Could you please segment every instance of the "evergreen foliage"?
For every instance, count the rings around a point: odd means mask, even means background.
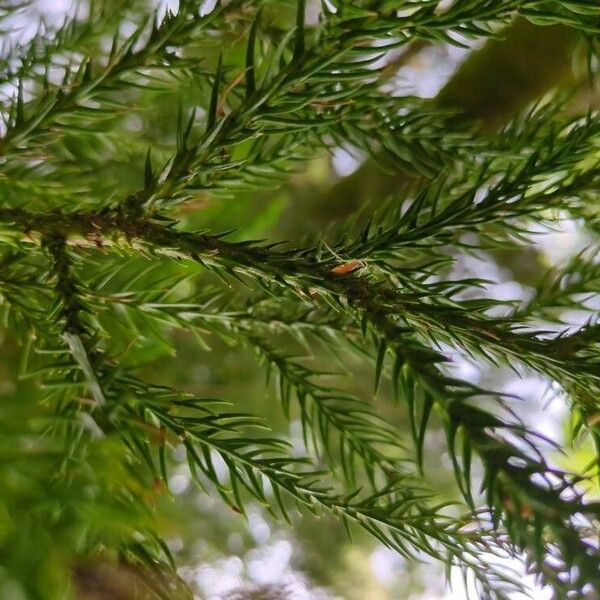
[[[563,269],[550,272],[527,304],[511,304],[479,294],[485,280],[448,278],[456,253],[531,246],[534,226],[576,218],[595,236],[600,232],[596,207],[600,177],[600,120],[596,113],[572,114],[558,97],[540,104],[496,133],[472,134],[426,100],[386,94],[386,56],[416,41],[464,43],[492,36],[518,15],[542,26],[559,24],[576,30],[595,65],[600,8],[596,0],[405,0],[323,1],[318,21],[306,23],[306,2],[180,0],[177,11],[155,11],[139,0],[83,4],[58,27],[43,24],[30,42],[5,42],[0,63],[2,135],[0,139],[0,291],[3,329],[19,348],[21,385],[34,386],[34,395],[0,401],[0,593],[7,598],[65,598],[75,593],[73,574],[85,563],[118,562],[146,572],[156,597],[185,596],[157,523],[156,498],[168,489],[172,448],[183,448],[197,484],[241,514],[250,498],[269,508],[276,518],[291,519],[292,510],[335,514],[351,532],[361,528],[408,558],[433,557],[474,577],[481,597],[508,598],[522,583],[493,559],[495,554],[518,559],[560,598],[592,597],[600,590],[599,503],[593,496],[598,460],[585,472],[562,471],[549,460],[549,442],[519,419],[518,400],[457,378],[451,370],[452,353],[541,375],[558,384],[568,398],[575,442],[591,438],[600,452],[600,325],[595,318],[576,330],[560,321],[560,309],[587,308],[600,291],[597,242]],[[254,203],[318,156],[339,145],[357,147],[389,169],[408,171],[419,183],[391,198],[381,198],[378,214],[358,217],[318,240],[295,244],[245,239],[245,234],[195,229],[183,212],[205,194],[218,197],[225,211],[231,196],[248,190]],[[173,346],[177,329],[195,333],[202,348],[214,338],[249,348],[276,384],[285,415],[300,415],[307,455],[299,456],[261,420],[216,399],[192,396],[146,377],[151,344]],[[372,364],[374,390],[393,391],[392,409],[406,413],[413,439],[406,439],[363,398],[289,348],[355,355]],[[441,421],[461,498],[449,503],[437,498],[428,481],[425,443],[434,415]],[[149,123],[153,104],[166,93],[179,108],[168,131],[130,127],[132,117]],[[4,2],[1,8],[6,28],[27,3]],[[232,40],[245,46],[242,65],[234,53]],[[296,19],[291,30],[276,20],[279,14]]]

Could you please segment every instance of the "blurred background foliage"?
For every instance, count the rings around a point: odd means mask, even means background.
[[[440,565],[410,563],[359,531],[351,542],[342,526],[332,518],[293,514],[293,528],[275,520],[258,504],[249,504],[247,519],[194,485],[184,454],[176,451],[170,477],[170,495],[158,484],[150,503],[159,510],[161,530],[183,576],[201,599],[264,598],[378,600],[464,598],[466,593],[459,578],[453,576],[454,590],[447,589]],[[393,94],[431,98],[431,107],[450,109],[457,130],[482,137],[551,92],[568,92],[568,109],[577,114],[598,103],[594,64],[586,64],[588,39],[565,26],[545,27],[517,19],[490,41],[468,41],[462,49],[441,41],[418,40],[389,59],[389,88]],[[230,16],[226,28],[185,48],[189,69],[149,77],[146,85],[131,87],[117,95],[114,108],[102,116],[105,133],[71,128],[63,138],[48,137],[43,153],[67,165],[77,162],[71,177],[33,181],[17,170],[0,178],[0,196],[9,202],[26,192],[31,211],[67,202],[96,204],[116,193],[134,193],[142,184],[147,148],[151,146],[156,164],[167,159],[174,144],[174,126],[179,114],[210,103],[211,85],[205,73],[214,73],[220,53],[225,52],[231,73],[244,73],[247,36],[255,11],[250,1],[246,8]],[[257,192],[224,184],[217,192],[201,192],[175,212],[188,229],[234,230],[239,239],[288,239],[296,243],[333,234],[344,218],[367,214],[393,191],[415,187],[421,174],[409,168],[394,172],[357,148],[345,144],[332,153],[312,150],[289,174]],[[271,380],[266,382],[259,356],[233,333],[228,344],[202,325],[190,332],[162,328],[127,309],[126,303],[103,316],[103,327],[111,328],[111,319],[130,319],[137,336],[119,338],[116,327],[111,352],[150,378],[205,397],[226,398],[238,409],[268,418],[270,425],[301,453],[303,445],[298,413],[286,419]],[[526,301],[548,267],[565,262],[587,244],[586,234],[573,221],[570,230],[540,233],[538,246],[459,255],[453,274],[491,279],[489,294],[496,298]],[[86,54],[91,40],[101,49],[117,19],[133,32],[150,0],[119,0],[80,2],[77,8],[62,0],[39,0],[4,22],[4,40],[22,41],[38,35],[41,19],[53,27],[70,11],[80,11],[82,27],[93,27],[95,33],[81,32]],[[332,355],[325,346],[304,347],[281,341],[283,350],[322,370],[346,373],[332,376],[333,381],[367,399],[381,415],[409,440],[408,420],[401,406],[388,401],[391,391],[384,387],[374,396],[372,364],[349,346]],[[554,397],[551,382],[536,378],[519,381],[511,371],[457,358],[455,368],[460,375],[491,387],[525,394],[541,427],[560,442],[569,434],[562,399]],[[9,460],[0,465],[0,497],[13,499],[14,506],[1,505],[0,537],[21,521],[17,511],[35,506],[51,515],[53,506],[45,506],[44,473],[55,469],[52,448],[39,448],[31,441],[31,486],[24,491],[26,498],[15,498]],[[1,416],[35,411],[35,420],[44,418],[35,405],[38,391],[35,379],[15,377],[22,368],[11,328],[3,328],[0,364]],[[120,515],[107,502],[116,491],[135,484],[112,461],[114,448],[105,449],[108,462],[100,487],[81,472],[82,486],[96,500],[87,508],[98,512],[96,521],[105,538],[116,518],[143,527],[145,516],[124,506]],[[78,565],[74,582],[82,599],[126,598],[125,587],[143,596],[144,573],[121,573],[99,560],[93,565]],[[81,535],[68,511],[58,522],[50,538],[29,531],[21,554],[41,561],[50,581],[62,567],[61,539]],[[142,258],[131,260],[97,293],[133,292],[153,279],[158,287],[173,280],[169,267]],[[426,448],[429,478],[443,498],[457,496],[443,431],[434,424]],[[295,2],[266,4],[260,23],[277,41],[294,27]],[[189,275],[177,283],[179,292],[208,290],[215,281],[199,265],[185,265]],[[581,470],[593,458],[592,448],[581,447],[555,460]],[[6,572],[0,578],[0,598],[16,600],[26,597]],[[5,63],[0,89],[8,98],[13,92],[9,71],[18,66]],[[318,2],[308,2],[308,24],[318,19]],[[3,457],[10,456],[11,438],[2,437]],[[587,314],[567,314],[575,323],[583,321]],[[177,2],[162,2],[162,10],[176,9]],[[77,35],[73,35],[72,52],[79,52]],[[264,47],[264,57],[274,50]],[[85,260],[76,268],[86,270]]]

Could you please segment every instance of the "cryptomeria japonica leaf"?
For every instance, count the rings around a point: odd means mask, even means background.
[[[110,565],[130,592],[142,586],[157,597],[190,597],[192,591],[178,579],[175,529],[198,533],[206,518],[184,508],[205,493],[224,501],[227,526],[238,526],[258,509],[293,528],[298,520],[330,515],[352,533],[358,532],[410,560],[431,558],[463,571],[481,597],[502,599],[528,587],[496,558],[510,558],[559,598],[591,597],[600,588],[597,493],[600,397],[598,222],[600,119],[587,105],[594,82],[565,77],[566,94],[542,98],[547,88],[530,92],[540,102],[498,131],[461,122],[461,115],[391,84],[390,73],[404,77],[403,65],[453,44],[472,50],[487,38],[510,37],[514,18],[551,26],[576,50],[564,60],[578,66],[585,45],[592,78],[596,76],[600,8],[596,2],[515,0],[310,2],[181,0],[175,10],[135,0],[98,1],[66,15],[60,25],[40,24],[31,38],[7,38],[0,53],[0,319],[7,394],[0,401],[0,512],[8,516],[0,530],[0,589],[25,598],[90,597],[101,590],[99,573]],[[379,209],[286,243],[277,235],[285,195],[322,198],[355,178],[324,184],[329,156],[343,149],[378,163],[398,185],[379,198],[376,172],[360,184]],[[465,364],[539,377],[570,411],[570,434],[580,456],[568,470],[555,454],[573,450],[546,438],[536,420],[491,376],[476,383]],[[539,232],[554,227],[578,227],[588,246],[541,277]],[[464,267],[475,257],[516,274],[534,260],[519,288],[525,297],[509,302],[493,281]],[[4,32],[36,14],[26,1],[0,7]],[[189,520],[181,527],[167,501]],[[265,389],[270,405],[259,413]],[[222,391],[232,403],[211,397]]]

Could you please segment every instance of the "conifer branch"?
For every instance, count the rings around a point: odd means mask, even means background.
[[[56,291],[60,304],[60,317],[64,324],[62,333],[73,357],[83,373],[96,405],[103,405],[107,402],[93,364],[95,359],[90,348],[89,335],[88,329],[82,320],[82,313],[84,309],[77,286],[73,276],[72,269],[67,251],[65,238],[56,234],[52,236],[43,237],[42,243],[52,258],[53,264],[51,272],[56,282]]]
[[[417,373],[427,393],[432,395],[429,406],[450,402],[443,410],[449,420],[448,431],[452,441],[458,429],[463,428],[472,445],[484,463],[489,480],[486,484],[490,496],[489,505],[504,513],[511,523],[514,516],[503,504],[506,493],[511,501],[520,507],[524,497],[533,498],[537,504],[531,509],[537,517],[551,523],[567,569],[572,567],[571,561],[575,560],[585,583],[595,583],[591,565],[597,560],[589,555],[590,548],[582,542],[575,544],[573,527],[568,521],[578,512],[598,517],[594,505],[583,505],[574,487],[575,481],[546,466],[539,458],[531,459],[514,445],[499,437],[486,433],[487,429],[496,427],[516,431],[521,430],[518,426],[506,424],[490,414],[470,406],[466,400],[482,392],[463,384],[459,384],[438,373],[435,368],[422,366],[443,362],[443,357],[417,343],[410,343],[406,329],[395,324],[392,317],[397,314],[399,305],[398,293],[373,285],[365,285],[361,278],[351,275],[338,276],[302,256],[289,256],[286,252],[269,257],[272,252],[263,248],[248,247],[244,244],[232,244],[202,236],[194,236],[149,223],[139,221],[135,227],[150,228],[154,242],[170,240],[168,245],[182,251],[182,246],[195,257],[200,252],[217,252],[218,260],[229,260],[234,264],[256,269],[256,264],[261,264],[261,272],[272,269],[272,273],[283,277],[281,261],[286,264],[292,261],[295,267],[294,280],[313,283],[330,296],[343,295],[350,304],[360,311],[386,343],[394,346],[401,365],[393,370],[397,374],[404,363]],[[527,339],[495,327],[491,338],[506,350],[508,340],[519,343],[518,350],[510,349],[518,356],[531,354],[531,349],[526,346]],[[539,533],[531,540],[515,530],[512,538],[531,553],[541,554]],[[548,482],[549,488],[541,487],[530,480],[531,473],[538,473]],[[461,316],[457,324],[467,330],[478,322]],[[526,462],[525,468],[503,464],[511,457]],[[566,492],[573,494],[577,500],[563,501],[558,498]],[[551,518],[558,501],[561,507],[559,514]],[[213,244],[212,248],[202,248],[199,244]],[[447,327],[453,319],[447,319],[442,326]],[[558,478],[559,484],[550,484],[553,478]],[[517,524],[522,527],[523,521],[517,516]],[[416,312],[417,308],[409,305],[407,309]],[[502,467],[497,463],[502,457]],[[423,306],[418,310],[424,315]],[[429,415],[430,407],[424,414]]]
[[[71,565],[106,547],[160,574],[170,555],[154,528],[148,506],[169,481],[169,447],[182,445],[195,481],[221,496],[236,513],[252,500],[287,518],[289,499],[303,510],[332,513],[407,557],[430,556],[472,572],[484,597],[505,599],[522,585],[494,568],[494,553],[522,559],[560,597],[580,597],[600,587],[598,548],[591,536],[600,522],[600,507],[585,490],[598,465],[575,475],[554,467],[547,458],[547,441],[520,421],[504,396],[450,376],[451,352],[536,373],[560,384],[572,402],[576,433],[590,432],[599,449],[600,325],[591,312],[599,290],[597,259],[590,250],[544,280],[531,301],[519,307],[484,295],[485,281],[448,275],[460,252],[531,244],[530,224],[558,222],[573,214],[592,231],[599,231],[593,207],[600,179],[598,114],[568,118],[554,99],[495,134],[476,139],[423,101],[389,95],[381,88],[390,51],[416,41],[462,43],[489,36],[516,15],[598,36],[600,9],[592,0],[537,1],[525,0],[404,1],[326,2],[316,25],[305,24],[305,2],[297,2],[295,26],[287,34],[267,19],[274,2],[219,2],[209,11],[197,0],[186,0],[159,22],[157,12],[131,12],[135,30],[127,41],[118,30],[125,16],[106,14],[96,24],[72,14],[57,30],[41,30],[31,44],[6,49],[0,78],[15,86],[15,98],[0,105],[6,129],[0,141],[2,205],[0,209],[0,290],[3,328],[26,347],[20,371],[23,381],[40,383],[27,410],[9,399],[0,412],[0,439],[16,442],[0,469],[0,507],[18,515],[26,542],[14,545],[19,535],[11,523],[0,538],[0,590],[7,556],[20,567],[27,562],[17,547],[48,547],[47,540],[58,534]],[[173,218],[173,208],[205,192],[218,197],[277,186],[317,152],[348,144],[389,161],[388,167],[415,170],[429,180],[392,198],[391,205],[359,229],[349,223],[332,240],[293,247],[270,241],[234,241],[225,234],[194,230]],[[210,333],[250,348],[277,379],[284,411],[296,399],[307,448],[327,469],[316,472],[310,459],[294,457],[285,441],[258,431],[263,424],[252,416],[136,378],[123,348],[141,334],[161,351],[174,352],[171,328]],[[318,369],[284,346],[289,343],[343,358],[349,348],[373,365],[374,387],[404,403],[418,473],[405,466],[404,438],[352,392],[327,384],[328,367]],[[141,108],[156,103],[146,77],[171,78],[191,75],[191,99],[172,89],[181,107],[176,131],[132,133],[115,115],[137,85]],[[435,412],[445,434],[455,479],[470,512],[457,518],[427,490],[425,444]],[[232,30],[231,18],[240,25],[242,52],[224,50],[212,68],[199,63],[194,51]],[[592,315],[584,325],[570,328],[560,321],[563,308],[580,308]],[[103,185],[95,165],[123,167],[124,173]],[[33,565],[34,577],[18,583],[39,596],[39,568]],[[65,597],[61,578],[48,597]],[[109,30],[114,43],[109,51],[100,42]],[[472,488],[480,473],[484,499]],[[538,320],[552,318],[552,330],[543,330]],[[368,491],[355,490],[356,482],[369,481]],[[55,510],[46,508],[45,483]],[[55,67],[63,71],[64,81],[57,85]],[[111,534],[100,532],[110,519]]]
[[[502,517],[512,540],[527,553],[545,582],[557,589],[563,589],[565,593],[576,593],[589,585],[593,590],[598,584],[598,554],[593,540],[582,539],[576,525],[577,519],[586,518],[593,532],[600,518],[600,504],[585,501],[577,486],[581,479],[548,466],[539,453],[531,433],[518,423],[509,424],[477,405],[483,391],[440,374],[435,369],[412,361],[401,347],[397,351],[399,366],[394,370],[404,379],[403,386],[409,399],[412,392],[411,388],[416,381],[426,399],[419,431],[424,431],[432,406],[440,411],[447,432],[449,448],[457,475],[464,478],[464,492],[469,499],[471,450],[475,451],[483,463],[484,477],[482,488],[487,494],[487,504],[496,523]],[[457,456],[456,441],[458,431],[462,431],[462,466]],[[529,445],[529,449],[522,449],[510,440],[511,433]]]
[[[323,473],[306,470],[309,463],[301,458],[292,459],[280,454],[287,444],[276,439],[248,437],[237,428],[255,428],[259,423],[251,416],[237,413],[216,415],[210,408],[215,402],[180,395],[162,386],[149,386],[130,377],[119,377],[115,383],[130,390],[143,409],[142,414],[133,407],[129,430],[134,433],[138,417],[145,415],[153,420],[145,423],[153,429],[155,421],[159,427],[156,436],[161,449],[173,433],[186,449],[191,472],[203,489],[210,481],[225,501],[238,513],[244,510],[243,490],[268,507],[274,504],[284,518],[290,519],[282,493],[294,499],[299,506],[311,512],[326,511],[342,518],[345,524],[363,528],[385,545],[408,557],[413,553],[411,548],[454,565],[472,569],[480,585],[494,598],[505,598],[504,589],[520,589],[520,584],[485,562],[482,552],[494,552],[495,536],[490,532],[489,536],[460,531],[469,520],[457,521],[443,514],[444,505],[429,506],[430,494],[412,482],[407,486],[410,476],[404,475],[373,495],[360,498],[358,491],[346,496],[337,495],[322,483]],[[226,485],[214,467],[215,454],[222,458],[230,474]],[[162,459],[162,477],[166,479],[166,462]],[[271,494],[265,488],[265,479],[271,483]]]
[[[568,335],[564,335],[553,342],[514,332],[515,324],[481,315],[477,318],[468,316],[456,306],[423,302],[422,297],[405,293],[388,285],[351,272],[340,275],[335,270],[338,266],[335,256],[323,257],[304,251],[276,251],[268,247],[253,244],[225,242],[220,236],[182,232],[149,220],[133,220],[118,212],[71,216],[57,213],[38,216],[15,209],[0,209],[0,220],[13,221],[26,231],[37,228],[46,231],[58,228],[85,236],[116,233],[131,239],[137,239],[166,251],[172,250],[184,257],[200,261],[205,266],[263,280],[275,277],[279,284],[301,291],[310,296],[309,290],[319,290],[323,299],[332,298],[338,305],[342,301],[357,309],[366,321],[376,322],[402,315],[411,328],[433,328],[437,335],[456,343],[478,354],[482,354],[481,348],[487,348],[493,354],[521,361],[558,379],[572,378],[570,358],[576,359],[575,353],[569,353]],[[580,364],[576,371],[597,380],[595,366]]]
[[[23,79],[19,83],[20,90],[5,119],[6,131],[0,140],[0,155],[9,156],[36,136],[55,130],[68,129],[69,125],[60,121],[61,117],[73,118],[80,111],[82,120],[106,117],[106,108],[90,108],[86,104],[104,94],[113,90],[125,76],[146,69],[174,70],[180,65],[189,68],[187,61],[180,60],[168,49],[173,43],[190,41],[195,33],[213,22],[227,8],[221,3],[205,17],[198,17],[196,13],[200,3],[196,0],[185,0],[178,12],[167,14],[161,24],[157,23],[155,16],[151,16],[147,22],[143,22],[125,42],[120,43],[118,29],[113,38],[113,43],[105,64],[100,67],[97,74],[93,72],[97,67],[91,57],[85,57],[76,68],[66,70],[63,84],[53,91],[49,80],[44,83],[44,93],[34,106],[26,105],[23,96]],[[151,28],[146,40],[137,48],[149,24]],[[242,2],[235,0],[226,7],[234,7]]]
[[[256,308],[257,301],[252,302],[254,309],[250,311],[225,310],[215,303],[215,297],[211,294],[206,306],[190,302],[172,303],[160,298],[164,292],[142,299],[133,294],[112,297],[108,296],[92,297],[98,301],[116,303],[143,313],[146,317],[186,330],[210,331],[222,337],[226,341],[243,339],[266,366],[267,373],[274,372],[278,391],[286,416],[290,416],[290,405],[294,393],[299,406],[305,445],[320,454],[324,450],[334,471],[338,452],[342,471],[347,481],[355,485],[358,461],[373,485],[383,476],[383,480],[398,477],[406,471],[406,465],[409,461],[396,429],[375,414],[367,404],[351,393],[334,387],[318,380],[336,373],[314,371],[292,357],[280,352],[264,336],[270,331],[285,332],[303,344],[308,344],[304,337],[308,332],[328,346],[332,340],[341,345],[346,337],[352,333],[352,326],[339,317],[315,315],[311,321],[303,314],[293,319],[274,311],[266,313]],[[257,333],[257,327],[265,331],[260,337]],[[358,338],[360,331],[357,327],[354,332]]]

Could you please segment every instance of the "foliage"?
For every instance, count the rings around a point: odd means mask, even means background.
[[[483,597],[505,598],[522,584],[492,559],[495,554],[516,557],[561,597],[583,597],[600,588],[597,534],[600,506],[588,495],[598,464],[581,474],[561,471],[548,460],[548,441],[520,421],[513,399],[452,376],[452,352],[544,376],[558,383],[570,398],[576,437],[591,437],[600,448],[600,350],[596,320],[574,330],[561,323],[558,308],[580,308],[600,291],[596,251],[583,252],[562,272],[550,273],[528,304],[515,307],[477,293],[487,282],[447,276],[456,252],[531,245],[533,225],[577,218],[597,232],[594,204],[600,180],[600,121],[595,114],[570,116],[557,98],[539,106],[498,133],[475,136],[454,124],[451,115],[418,99],[385,93],[385,58],[417,39],[462,44],[492,35],[518,14],[536,23],[570,26],[596,42],[600,12],[596,1],[386,0],[324,2],[317,24],[305,24],[306,3],[223,1],[210,8],[197,0],[181,0],[177,11],[156,12],[139,2],[124,2],[118,15],[101,1],[79,9],[59,27],[43,26],[31,41],[5,45],[2,58],[0,218],[2,326],[21,348],[20,379],[36,387],[29,402],[10,397],[0,403],[2,441],[0,583],[14,597],[63,598],[72,591],[70,576],[84,562],[98,560],[143,566],[158,575],[152,584],[159,597],[172,597],[170,556],[157,525],[161,494],[168,489],[171,449],[183,448],[197,484],[241,514],[250,498],[287,520],[292,504],[309,513],[331,512],[351,530],[361,528],[408,558],[434,557],[473,576]],[[254,203],[318,155],[340,145],[352,145],[378,158],[386,168],[404,169],[421,178],[414,194],[382,200],[380,213],[341,228],[332,240],[298,245],[233,238],[230,233],[196,230],[182,212],[208,193],[226,204],[237,193],[251,191]],[[153,348],[172,348],[175,330],[193,331],[202,348],[214,337],[249,348],[276,382],[285,414],[300,414],[307,456],[299,456],[256,417],[146,379],[142,366],[153,358]],[[359,395],[331,383],[331,374],[308,363],[291,347],[354,354],[373,365],[374,390],[393,388],[397,410],[404,405],[413,439],[406,439]],[[449,503],[437,499],[428,482],[423,450],[434,413],[442,422],[461,500]],[[149,126],[157,98],[166,94],[177,107],[168,132]],[[9,3],[2,7],[9,20],[25,7]],[[30,547],[36,547],[45,560],[31,561]]]

